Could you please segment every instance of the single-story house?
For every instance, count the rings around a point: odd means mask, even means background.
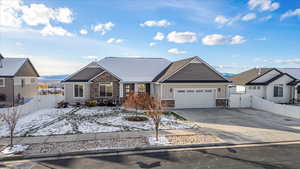
[[[0,107],[4,107],[21,104],[28,100],[37,95],[38,91],[37,90],[37,78],[40,76],[28,58],[4,58],[0,53]]]
[[[273,102],[278,103],[293,103],[300,102],[300,68],[253,68],[253,69],[246,71],[231,77],[229,77],[233,84],[237,93],[242,92],[260,97]]]
[[[141,93],[145,92],[159,99],[165,106],[173,108],[197,108],[222,107],[226,106],[227,102],[227,88],[230,83],[225,77],[208,64],[198,57],[193,57],[173,62],[163,58],[137,58],[115,57],[107,57],[97,62],[93,62],[68,77],[63,81],[65,93],[65,101],[71,103],[81,103],[90,100],[96,100],[100,102],[106,101],[121,102],[129,95],[130,91]]]

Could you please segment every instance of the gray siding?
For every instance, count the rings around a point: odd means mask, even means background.
[[[90,99],[90,84],[88,83],[77,83],[73,82],[75,83],[65,83],[64,86],[65,94],[64,92],[65,96],[65,101],[70,103],[73,104],[77,102],[84,103],[86,100]],[[74,90],[73,86],[76,84],[83,84],[84,86],[84,97],[82,98],[75,98],[74,95]]]
[[[227,79],[225,79],[219,75],[213,70],[206,65],[202,63],[191,63],[189,64],[177,72],[166,80],[167,81],[169,82],[174,81],[223,81]]]
[[[39,77],[39,75],[38,74],[29,60],[28,59],[18,71],[15,76],[30,77]]]
[[[0,102],[0,105],[12,105],[13,103],[13,87],[14,85],[13,78],[4,78],[5,80],[5,87],[0,87],[0,94],[2,94],[6,96],[6,101],[4,101]]]

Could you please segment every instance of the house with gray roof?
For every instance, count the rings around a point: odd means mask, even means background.
[[[117,57],[106,57],[97,62],[93,62],[71,75],[62,81],[65,91],[65,101],[71,103],[82,103],[89,100],[95,100],[99,102],[122,102],[131,92],[140,93],[147,93],[160,99],[163,104],[171,108],[205,108],[221,106],[226,106],[227,102],[227,87],[230,83],[225,77],[204,61],[198,57],[193,57],[172,62],[163,58],[139,58]]]
[[[37,95],[37,78],[40,76],[28,58],[4,58],[0,53],[0,107],[4,107],[21,104],[28,100]]]
[[[232,81],[236,88],[237,91],[243,89],[245,93],[257,96],[276,103],[300,103],[300,68],[254,68],[236,75],[228,78]]]

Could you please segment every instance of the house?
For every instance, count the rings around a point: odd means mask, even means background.
[[[5,107],[14,105],[21,104],[28,100],[37,94],[37,78],[40,76],[28,58],[4,58],[0,53],[0,107]]]
[[[219,106],[224,107],[227,103],[227,87],[230,82],[208,64],[198,57],[193,57],[173,62],[163,58],[136,58],[114,57],[107,57],[97,62],[92,62],[77,72],[69,76],[63,81],[65,92],[65,102],[74,103],[78,102],[82,103],[88,100],[96,100],[99,102],[109,101],[118,102],[122,102],[129,94],[132,91],[139,93],[147,93],[160,99],[163,104],[171,108],[206,108]]]
[[[253,68],[253,69],[246,71],[236,75],[228,78],[232,81],[236,88],[236,92],[244,92],[248,94],[254,95],[273,102],[278,103],[292,103],[299,102],[300,98],[300,68]]]

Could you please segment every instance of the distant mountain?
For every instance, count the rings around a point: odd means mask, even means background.
[[[237,74],[231,73],[223,73],[223,76],[226,77],[230,77],[235,75]]]
[[[70,75],[49,75],[47,76],[42,76],[38,79],[41,81],[60,81],[64,79],[68,76]]]

